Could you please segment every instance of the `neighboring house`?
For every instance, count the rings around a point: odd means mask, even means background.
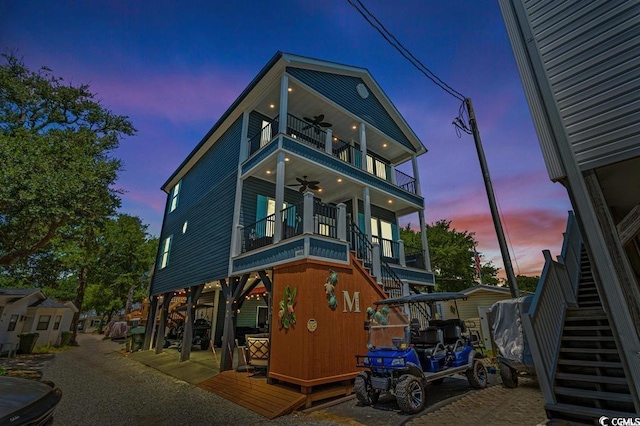
[[[424,224],[424,201],[421,194],[417,159],[426,149],[366,69],[277,52],[162,187],[167,197],[156,267],[152,280],[150,318],[156,317],[156,306],[162,313],[157,332],[156,352],[161,351],[172,298],[185,297],[187,328],[198,314],[211,319],[215,340],[225,348],[233,348],[237,326],[267,329],[270,336],[269,377],[297,384],[309,391],[312,386],[353,378],[357,372],[354,355],[366,351],[365,310],[376,300],[410,291],[433,291],[434,281],[430,268]],[[424,238],[421,247],[407,247],[399,238],[399,218],[416,214]],[[333,270],[340,280],[332,291],[338,306],[330,308],[324,284]],[[297,324],[287,329],[279,321],[292,310],[296,312]],[[189,357],[191,335],[185,327],[182,360]],[[223,350],[222,370],[232,368],[228,350]],[[146,347],[149,347],[155,321],[147,321]],[[193,312],[197,302],[211,307],[212,311]],[[296,290],[296,300],[288,300],[288,290]],[[250,298],[257,287],[263,298]]]
[[[443,319],[457,318],[458,313],[462,320],[466,321],[469,327],[480,332],[485,348],[492,350],[490,330],[487,313],[493,304],[499,301],[512,298],[509,288],[490,285],[478,285],[459,291],[469,297],[465,300],[461,300],[445,302],[441,304],[440,313]]]
[[[69,331],[73,316],[77,309],[72,302],[60,303],[48,298],[40,291],[36,289],[18,289],[0,288],[0,342],[12,344],[16,344],[19,340],[20,333],[36,332],[40,334],[35,346],[59,345],[62,331]]]
[[[591,422],[606,417],[636,417],[640,410],[640,231],[640,27],[640,2],[619,0],[587,2],[547,2],[516,0],[499,0],[500,5],[550,178],[566,187],[576,217],[570,220],[562,255],[556,262],[547,251],[545,270],[529,313],[523,321],[532,348],[547,412],[553,418]]]

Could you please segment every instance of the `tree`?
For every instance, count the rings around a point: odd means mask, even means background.
[[[522,291],[527,291],[533,293],[535,293],[540,277],[538,276],[531,276],[517,275],[516,278],[519,290]]]
[[[12,54],[3,54],[0,66],[0,157],[2,164],[0,178],[0,266],[7,266],[43,249],[64,229],[78,228],[85,220],[94,221],[113,213],[119,204],[119,190],[113,188],[121,162],[109,154],[118,147],[121,137],[134,134],[136,130],[126,116],[115,115],[95,100],[87,85],[65,85],[62,78],[53,76],[50,69],[44,67],[36,72],[29,70],[22,61]]]
[[[436,290],[441,291],[459,291],[472,286],[476,278],[474,263],[474,248],[477,244],[473,232],[451,229],[451,221],[441,220],[426,227],[432,269],[436,277]],[[487,284],[497,284],[497,269],[490,262],[481,266],[482,283]],[[412,246],[421,246],[421,233],[413,231],[408,224],[406,227],[401,229],[401,239]]]
[[[88,273],[87,302],[84,309],[95,309],[97,314],[105,316],[108,322],[114,313],[124,308],[127,314],[131,309],[131,304],[142,299],[146,293],[150,277],[149,272],[153,264],[158,244],[157,238],[152,238],[147,232],[148,226],[137,217],[124,214],[120,214],[116,218],[111,218],[105,222],[104,226],[96,236],[99,243],[95,256],[97,261]]]

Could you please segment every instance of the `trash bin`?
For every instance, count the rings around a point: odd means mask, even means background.
[[[144,342],[145,331],[145,327],[136,327],[131,329],[129,333],[130,337],[130,352],[134,352],[142,349]]]
[[[19,349],[22,354],[31,354],[35,346],[39,336],[39,333],[24,333],[19,335],[18,334],[19,340]]]

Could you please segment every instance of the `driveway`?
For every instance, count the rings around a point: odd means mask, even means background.
[[[133,360],[119,352],[123,345],[107,340],[102,340],[101,336],[80,334],[77,339],[81,347],[58,354],[45,365],[43,379],[52,381],[63,390],[63,397],[56,411],[54,425],[226,425],[230,424],[309,425],[361,424],[374,426],[399,425],[412,421],[416,424],[425,424],[424,420],[437,420],[435,424],[443,419],[431,419],[429,412],[443,412],[437,409],[463,395],[467,395],[460,402],[470,399],[474,402],[484,391],[471,392],[466,379],[458,378],[447,378],[441,386],[430,386],[426,411],[412,417],[400,413],[393,397],[384,397],[373,407],[360,407],[354,398],[307,413],[296,413],[270,421],[255,413],[206,391]],[[500,381],[494,375],[491,382]],[[453,417],[454,422],[462,419]]]

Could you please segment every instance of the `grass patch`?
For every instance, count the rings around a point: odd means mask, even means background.
[[[55,354],[67,351],[74,348],[73,347],[73,346],[50,347],[46,346],[40,346],[42,347],[37,347],[33,349],[32,354]]]
[[[4,376],[7,375],[7,370],[5,368],[1,367],[0,368],[0,376]]]

